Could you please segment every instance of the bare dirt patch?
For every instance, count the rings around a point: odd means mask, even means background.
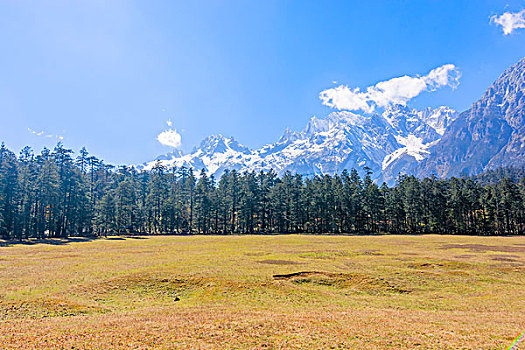
[[[496,257],[494,258],[495,257],[491,258],[492,260],[497,261],[512,262],[516,262],[517,260],[511,258],[503,257]]]
[[[504,263],[509,263],[514,266],[519,266],[524,265],[525,267],[525,263],[519,260],[520,256],[514,255],[491,255],[491,260],[498,261]]]
[[[512,255],[508,254],[508,255],[499,254],[495,254],[490,256],[492,260],[499,259],[505,259],[509,261],[515,261],[521,257],[517,255]]]
[[[469,250],[472,252],[480,252],[482,253],[487,251],[502,252],[525,252],[525,246],[522,247],[514,245],[512,246],[496,246],[492,245],[474,244],[448,244],[440,247],[440,249],[464,249]]]
[[[319,271],[302,271],[288,274],[277,274],[272,276],[276,280],[280,280],[289,281],[295,284],[307,284],[323,286],[329,286],[341,289],[352,289],[370,294],[391,293],[409,293],[410,290],[395,285],[381,278],[377,278],[364,274],[357,274],[335,273]]]

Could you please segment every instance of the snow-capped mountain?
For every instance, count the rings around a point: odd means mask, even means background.
[[[206,138],[200,143],[199,147],[194,148],[192,152],[185,155],[181,152],[175,153],[174,152],[158,157],[154,161],[144,164],[141,168],[149,170],[157,164],[160,164],[166,167],[188,167],[199,171],[203,169],[210,175],[216,175],[220,176],[226,169],[245,170],[245,166],[251,157],[252,151],[246,147],[238,143],[235,139],[223,137],[222,135],[213,135]]]
[[[437,142],[441,137],[448,126],[458,115],[455,111],[448,107],[442,106],[435,109],[427,108],[421,111],[398,105],[390,108],[386,109],[382,116],[386,119],[395,130],[395,139],[401,146],[384,158],[382,164],[382,172],[378,179],[391,184],[395,181],[399,174],[413,174],[419,163],[429,155],[429,147]]]
[[[277,142],[266,145],[259,149],[251,150],[240,144],[235,139],[216,134],[205,139],[190,154],[171,153],[143,165],[144,169],[150,169],[157,163],[170,167],[191,167],[198,171],[203,168],[208,174],[218,177],[227,169],[234,169],[238,171],[268,171],[272,169],[279,174],[289,171],[305,175],[332,174],[355,168],[361,171],[367,166],[375,179],[392,183],[400,172],[406,172],[405,165],[416,163],[427,155],[429,146],[441,137],[443,130],[456,116],[456,112],[447,107],[442,107],[420,111],[399,105],[387,109],[381,114],[357,114],[343,111],[330,113],[326,118],[312,117],[302,132],[294,132],[287,128]]]
[[[474,103],[470,109],[460,114],[445,106],[434,109],[415,110],[403,105],[396,105],[386,108],[382,113],[362,114],[341,111],[332,113],[324,118],[313,117],[302,131],[298,132],[287,129],[278,140],[259,149],[251,150],[231,138],[215,135],[207,138],[188,155],[175,151],[141,166],[148,170],[158,162],[166,166],[191,167],[199,171],[203,169],[209,174],[218,177],[227,169],[242,171],[267,171],[272,169],[279,174],[289,171],[305,175],[332,174],[354,168],[361,172],[368,167],[377,181],[392,184],[400,173],[428,176],[434,174],[443,177],[464,174],[474,174],[501,166],[525,166],[525,58],[504,72],[489,88],[480,100]]]
[[[513,166],[517,167],[525,165],[525,57],[504,72],[486,91],[480,100],[474,103],[470,109],[462,113],[446,130],[442,138],[429,149],[431,155],[418,166],[417,174],[423,176],[433,174],[445,177],[466,174],[475,174],[495,168]]]
[[[449,107],[445,106],[440,107],[435,109],[428,107],[423,110],[419,112],[420,119],[433,128],[439,135],[443,135],[445,131],[452,122],[457,117],[457,113]]]

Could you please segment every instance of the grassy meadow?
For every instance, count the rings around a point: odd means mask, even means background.
[[[525,327],[525,237],[409,236],[314,236],[300,235],[248,236],[197,236],[111,237],[107,239],[48,240],[40,243],[22,244],[0,241],[0,349],[151,349],[241,349],[246,348],[271,349],[505,349]]]

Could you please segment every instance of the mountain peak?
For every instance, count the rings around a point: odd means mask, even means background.
[[[506,121],[513,127],[519,127],[525,125],[525,97],[524,93],[525,89],[525,57],[518,62],[503,72],[503,73],[486,91],[480,100],[474,103],[470,111],[472,116],[479,115],[503,115]]]
[[[336,112],[331,112],[325,119],[330,122],[331,125],[345,124],[350,125],[360,125],[370,120],[371,116],[369,115],[363,115],[354,113],[347,111],[340,111]]]
[[[185,154],[180,150],[175,150],[173,151],[168,153],[160,156],[154,159],[157,160],[163,161],[178,157],[181,157]]]
[[[204,154],[210,155],[216,153],[224,153],[230,150],[243,153],[248,153],[251,151],[246,147],[237,142],[233,137],[225,137],[221,134],[214,134],[216,135],[211,135],[202,140],[198,148],[193,150],[193,152],[201,151]]]
[[[286,143],[293,142],[299,138],[300,137],[299,133],[296,132],[291,130],[289,127],[287,127],[277,142],[278,143]]]
[[[485,92],[481,98],[473,104],[470,109],[460,114],[458,118],[447,128],[443,136],[439,141],[430,151],[430,157],[425,160],[418,171],[420,175],[436,174],[440,176],[456,176],[464,173],[473,174],[500,167],[525,165],[525,58],[517,63],[503,72]]]
[[[447,127],[457,118],[458,114],[456,111],[447,106],[441,106],[436,108],[432,108],[428,107],[418,113],[419,118],[424,122],[432,127],[439,135],[443,135]]]
[[[225,169],[256,171],[273,169],[279,174],[289,171],[305,175],[333,174],[346,169],[370,167],[374,179],[392,184],[400,173],[408,174],[449,176],[458,175],[463,172],[474,173],[500,166],[525,164],[525,58],[503,73],[487,90],[481,99],[473,104],[472,108],[460,114],[446,106],[417,110],[403,104],[388,106],[381,114],[373,113],[358,114],[348,111],[338,111],[330,113],[324,118],[312,117],[302,132],[295,132],[287,128],[277,142],[271,143],[259,149],[251,150],[240,144],[233,138],[220,135],[212,135],[204,139],[192,153],[185,155],[173,153],[159,159],[165,164],[176,166],[190,166],[197,170],[204,169],[211,175],[220,176]]]

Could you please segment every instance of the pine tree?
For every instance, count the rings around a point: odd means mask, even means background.
[[[0,232],[0,236],[6,239],[13,238],[21,238],[20,232],[21,228],[18,224],[17,216],[18,212],[17,208],[19,197],[19,178],[17,162],[15,154],[6,148],[3,142],[0,148],[0,197],[1,201],[0,214],[1,221]]]

